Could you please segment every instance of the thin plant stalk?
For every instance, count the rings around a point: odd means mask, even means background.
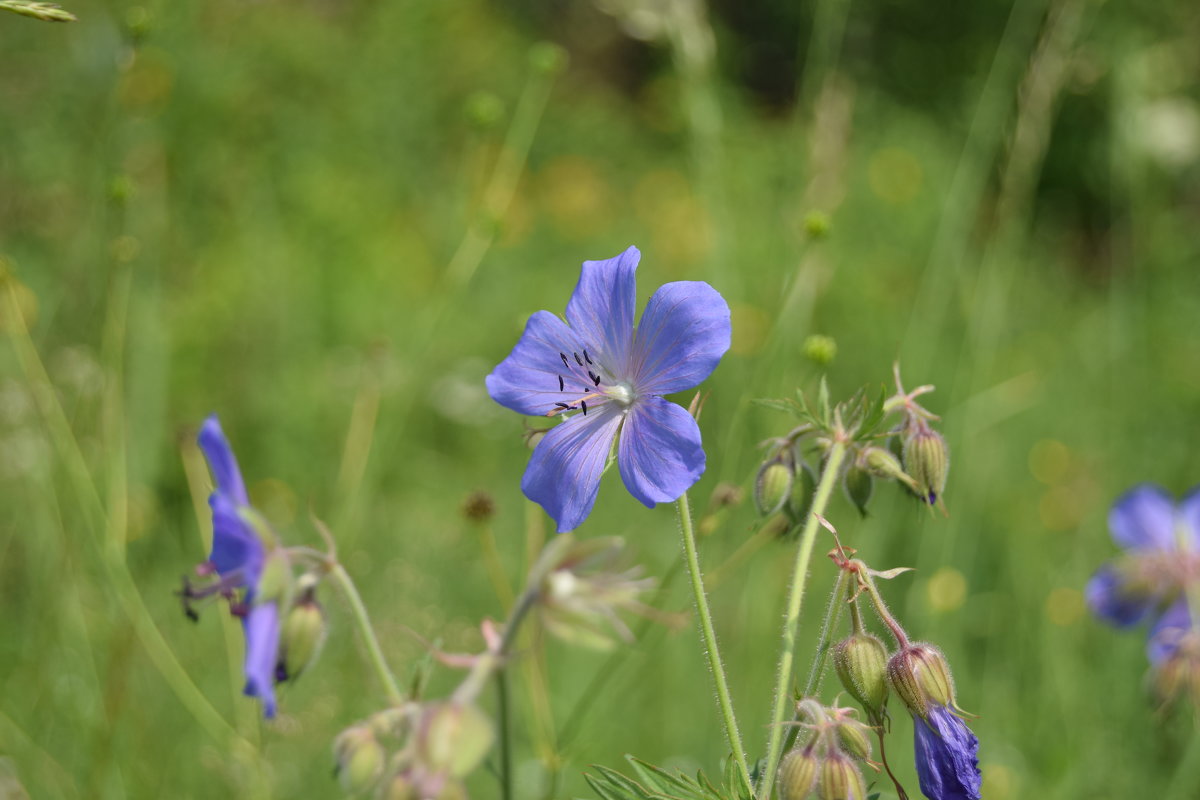
[[[830,448],[797,549],[783,632],[778,674],[770,723],[766,762],[762,777],[761,790],[757,796],[766,800],[770,799],[781,756],[785,730],[784,721],[790,695],[795,646],[803,597],[820,518],[824,513],[840,471],[847,447],[843,441],[835,440]]]
[[[352,579],[341,564],[335,562],[329,566],[329,573],[350,604],[354,619],[368,650],[369,660],[384,688],[388,701],[394,705],[402,704],[405,697],[386,662],[377,637],[370,622],[366,608]]]
[[[678,518],[705,651],[710,669],[714,679],[718,701],[729,745],[740,774],[747,788],[753,786],[745,756],[745,752],[733,708],[730,694],[707,600],[700,567],[688,495],[686,491],[677,501]]]

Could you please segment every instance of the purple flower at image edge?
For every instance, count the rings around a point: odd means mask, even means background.
[[[250,510],[249,500],[236,459],[215,415],[206,419],[199,433],[198,442],[209,464],[217,486],[209,498],[213,519],[213,539],[208,564],[220,577],[219,587],[224,591],[244,590],[242,601],[235,606],[241,615],[246,644],[244,670],[246,678],[244,693],[262,700],[264,716],[275,716],[276,704],[273,687],[277,667],[280,634],[279,611],[275,601],[259,602],[256,596],[266,557],[264,543],[243,516],[242,509]]]
[[[662,396],[695,387],[709,376],[730,346],[731,327],[729,306],[717,291],[704,282],[684,281],[665,284],[652,295],[635,329],[636,269],[641,253],[632,246],[622,254],[608,260],[584,262],[579,281],[566,307],[566,321],[545,310],[531,316],[517,345],[485,380],[490,396],[502,406],[526,415],[565,417],[563,422],[551,428],[536,446],[522,480],[522,491],[555,519],[559,533],[569,531],[581,524],[592,508],[615,439],[619,473],[630,494],[648,507],[678,499],[704,473],[705,457],[698,425],[687,411]]]
[[[1195,553],[1200,553],[1200,492],[1193,491],[1177,505],[1162,488],[1151,485],[1141,485],[1130,490],[1115,502],[1109,514],[1108,523],[1113,540],[1126,551],[1125,555],[1100,567],[1087,584],[1085,594],[1088,605],[1095,615],[1117,627],[1130,627],[1156,611],[1173,592],[1181,587]],[[1179,541],[1179,531],[1186,537],[1185,543]]]
[[[933,703],[924,718],[914,714],[915,762],[921,790],[929,800],[978,800],[981,796],[981,776],[978,766],[978,739],[963,720],[944,705]]]

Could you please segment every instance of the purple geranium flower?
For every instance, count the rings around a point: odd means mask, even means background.
[[[565,417],[538,442],[522,481],[522,491],[555,518],[560,533],[576,528],[590,513],[618,431],[617,460],[622,480],[632,495],[647,506],[676,500],[701,476],[706,464],[697,423],[686,410],[661,396],[692,388],[708,377],[730,346],[730,308],[718,292],[704,282],[672,282],[661,287],[654,293],[634,330],[635,274],[640,252],[632,247],[613,259],[584,262],[580,279],[566,309],[566,322],[546,310],[534,313],[510,355],[485,380],[490,396],[504,407],[529,415]]]
[[[1089,606],[1097,616],[1121,628],[1138,623],[1171,599],[1200,572],[1200,491],[1193,491],[1177,505],[1161,487],[1142,485],[1131,490],[1116,501],[1109,515],[1109,525],[1113,540],[1127,551],[1125,555],[1100,567],[1087,585],[1085,594]]]
[[[216,481],[216,487],[209,499],[213,517],[213,537],[211,555],[200,571],[209,574],[214,572],[220,577],[217,583],[200,591],[189,590],[188,597],[195,598],[219,594],[230,598],[232,611],[242,618],[246,642],[245,673],[246,677],[245,694],[262,699],[264,716],[273,717],[277,708],[273,689],[279,658],[280,621],[277,601],[259,597],[259,584],[267,558],[263,540],[248,519],[256,512],[251,508],[243,480],[234,455],[215,415],[206,419],[199,434],[198,441]]]
[[[978,800],[981,796],[981,776],[978,766],[978,739],[962,719],[945,706],[930,702],[928,711],[924,717],[914,714],[915,760],[921,790],[929,800]]]

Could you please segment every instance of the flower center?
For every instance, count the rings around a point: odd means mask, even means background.
[[[631,384],[625,381],[615,381],[583,348],[582,353],[558,353],[565,372],[557,375],[557,393],[564,399],[554,403],[554,407],[544,415],[553,416],[569,411],[579,410],[586,415],[589,409],[611,400],[626,408],[636,400],[636,392]]]

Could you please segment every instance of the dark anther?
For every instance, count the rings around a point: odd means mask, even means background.
[[[581,401],[580,404],[584,416],[586,416],[587,412],[587,408],[586,401]]]
[[[560,392],[564,391],[564,380],[562,376],[558,376],[558,381],[560,389]]]
[[[600,376],[589,371],[589,375],[597,388],[599,385],[601,380]]]
[[[587,350],[585,349],[584,348],[583,353],[584,359],[586,360],[588,364],[592,364],[593,363],[588,354]]]
[[[573,353],[575,359],[578,364],[578,365],[582,367],[584,363],[580,358],[579,354],[577,353]]]
[[[569,368],[569,363],[567,358],[565,354],[561,352],[560,353],[560,358],[562,359],[564,366],[565,367]]]
[[[555,406],[565,410],[572,408],[569,404],[560,402],[555,402]]]

